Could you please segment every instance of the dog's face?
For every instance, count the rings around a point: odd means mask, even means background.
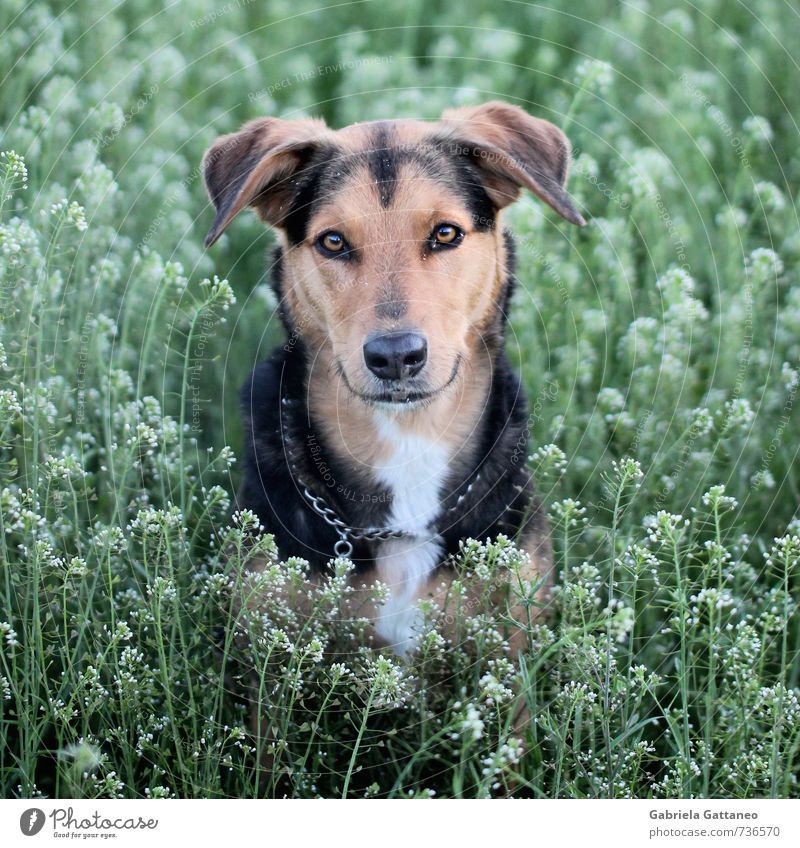
[[[319,195],[311,206],[303,232],[285,250],[286,297],[296,318],[307,317],[308,328],[330,342],[334,364],[347,390],[368,402],[407,403],[429,399],[456,380],[475,331],[492,309],[499,261],[493,209],[488,201],[479,207],[469,198],[464,180],[475,179],[442,154],[400,139],[400,128],[367,125],[342,132],[343,152],[333,153],[318,177]]]
[[[410,406],[428,402],[456,382],[498,312],[505,276],[503,239],[496,221],[497,212],[515,198],[525,185],[571,222],[584,223],[564,190],[569,158],[569,143],[557,128],[503,103],[445,113],[441,122],[391,121],[360,124],[333,132],[318,121],[264,119],[249,124],[239,133],[219,139],[204,159],[205,179],[218,214],[206,243],[213,243],[240,210],[250,204],[283,235],[283,293],[296,331],[325,353],[348,392],[366,403]]]

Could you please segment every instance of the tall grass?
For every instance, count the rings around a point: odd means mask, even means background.
[[[800,749],[799,489],[795,401],[800,378],[800,243],[796,215],[799,16],[788,4],[594,4],[579,17],[571,4],[473,3],[470,24],[455,23],[448,7],[410,2],[401,13],[373,1],[317,10],[286,3],[256,4],[51,4],[9,1],[0,10],[0,516],[0,784],[3,796],[144,797],[299,796],[796,797]],[[531,603],[533,588],[515,579],[520,557],[507,540],[465,541],[448,610],[457,618],[457,637],[448,643],[433,609],[419,651],[407,663],[369,648],[367,622],[347,611],[347,561],[336,561],[323,584],[311,584],[303,561],[280,562],[251,514],[230,514],[241,435],[234,395],[250,367],[280,335],[263,279],[269,234],[243,217],[210,257],[200,250],[209,216],[197,163],[212,138],[254,115],[314,112],[336,125],[373,117],[436,117],[446,106],[502,96],[566,127],[576,147],[571,189],[592,222],[580,234],[557,223],[527,197],[506,218],[517,234],[519,279],[508,346],[531,395],[531,459],[550,518],[558,575],[549,617],[532,622],[519,662],[509,660],[506,608],[466,603],[468,583],[509,584],[509,603]],[[301,615],[292,599],[309,594],[312,615]],[[267,563],[257,575],[245,567],[252,556]]]

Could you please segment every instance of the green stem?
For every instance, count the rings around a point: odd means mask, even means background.
[[[371,708],[375,695],[376,688],[374,684],[363,714],[362,720],[351,756],[342,791],[341,798],[346,799],[351,778],[356,761],[360,746],[370,713]]]

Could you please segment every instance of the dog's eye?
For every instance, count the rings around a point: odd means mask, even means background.
[[[444,223],[436,226],[433,231],[430,238],[431,244],[434,247],[442,246],[447,247],[455,246],[460,243],[464,236],[464,232],[458,227],[452,224]]]
[[[341,255],[347,253],[349,249],[347,242],[340,233],[333,231],[328,231],[320,236],[317,240],[317,245],[325,255]]]

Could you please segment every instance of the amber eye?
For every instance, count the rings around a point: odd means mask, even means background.
[[[317,242],[324,252],[331,254],[339,254],[344,253],[347,247],[347,243],[344,238],[340,233],[333,231],[329,231],[320,236]]]
[[[444,223],[436,226],[433,231],[432,236],[432,242],[436,245],[453,246],[459,243],[463,237],[464,233],[455,225]]]

